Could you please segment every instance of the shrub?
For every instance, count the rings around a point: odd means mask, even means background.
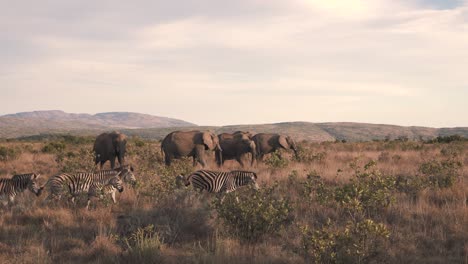
[[[297,151],[297,156],[295,156],[296,161],[301,162],[307,163],[318,162],[322,162],[325,160],[326,156],[326,152],[319,152],[315,153],[313,152],[309,149],[304,148],[302,145],[299,145]]]
[[[302,234],[302,240],[301,249],[306,258],[312,262],[317,263],[368,263],[373,260],[383,260],[385,253],[383,245],[389,239],[390,233],[384,224],[377,223],[370,219],[366,219],[355,222],[351,221],[343,228],[337,227],[329,221],[322,229],[316,230],[311,230],[306,226],[301,228]]]
[[[271,153],[271,154],[265,161],[266,164],[270,167],[276,169],[280,168],[284,168],[288,166],[289,162],[287,159],[283,158],[280,151],[278,150],[274,151],[276,152]]]
[[[157,176],[152,178],[145,184],[139,192],[143,195],[153,197],[158,202],[170,197],[174,193],[176,189],[180,188],[183,185],[177,181],[177,176],[181,174],[183,175],[187,175],[191,173],[193,169],[189,160],[187,159],[183,159],[179,160],[175,160],[169,167],[159,163],[155,164]]]
[[[316,201],[322,204],[328,203],[333,200],[333,190],[331,184],[326,183],[319,175],[316,171],[313,171],[308,174],[305,183],[304,181],[305,195],[307,197],[314,197]]]
[[[0,146],[0,161],[10,161],[18,158],[21,153],[21,152],[19,149],[15,148],[7,148],[9,147]]]
[[[276,185],[255,191],[251,188],[245,189],[239,192],[234,192],[226,194],[223,199],[218,199],[214,201],[214,206],[218,215],[218,219],[221,220],[226,229],[231,236],[238,238],[247,243],[254,243],[260,240],[267,234],[277,234],[281,228],[290,224],[292,220],[291,215],[292,208],[288,199],[275,195]]]
[[[458,135],[452,135],[448,136],[439,136],[434,139],[428,140],[427,139],[426,143],[448,143],[455,142],[466,141],[467,139],[462,136]]]
[[[60,152],[56,154],[56,160],[60,167],[60,171],[68,173],[79,172],[90,172],[95,170],[94,155],[91,149],[85,148],[81,148],[76,152],[66,152],[68,153]]]
[[[351,179],[350,183],[344,185],[335,189],[334,194],[335,201],[344,207],[354,211],[363,211],[371,214],[379,211],[389,206],[394,200],[393,193],[395,185],[395,177],[383,176],[376,168],[376,161],[371,161],[365,165],[363,171],[354,164],[350,165],[355,169],[355,178]]]
[[[42,148],[42,152],[45,153],[59,153],[65,150],[66,144],[62,142],[49,142]]]
[[[459,176],[460,172],[459,171],[462,167],[462,163],[452,158],[445,160],[441,161],[433,160],[426,162],[420,165],[419,170],[423,175],[427,176],[427,180],[430,186],[437,188],[445,188],[453,186]]]
[[[342,207],[346,209],[351,213],[357,213],[374,214],[387,207],[394,201],[395,177],[384,176],[375,168],[376,162],[372,161],[365,165],[363,172],[354,162],[350,165],[355,171],[354,177],[349,183],[338,186],[327,184],[315,173],[309,174],[305,184],[308,195],[315,192],[315,199],[322,204],[328,204]]]

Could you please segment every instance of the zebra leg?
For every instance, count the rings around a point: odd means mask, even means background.
[[[8,199],[8,203],[10,206],[13,205],[15,197],[14,195],[9,195]]]
[[[111,193],[112,200],[115,205],[116,203],[116,199],[115,195],[116,191],[114,189]]]

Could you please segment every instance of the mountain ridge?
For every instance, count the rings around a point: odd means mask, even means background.
[[[69,113],[59,110],[47,110],[43,111],[24,112],[0,116],[0,138],[12,138],[33,136],[43,134],[58,134],[93,135],[106,131],[119,130],[131,136],[139,136],[144,138],[160,140],[169,133],[175,130],[211,130],[216,133],[231,132],[238,130],[250,131],[254,133],[278,133],[291,135],[298,140],[323,141],[345,140],[350,141],[365,141],[402,138],[407,138],[411,140],[430,139],[439,136],[460,135],[468,138],[468,127],[437,128],[418,126],[405,126],[350,122],[327,122],[315,123],[302,121],[284,122],[269,124],[252,124],[217,126],[199,126],[189,122],[178,119],[131,112],[106,112],[94,114]]]

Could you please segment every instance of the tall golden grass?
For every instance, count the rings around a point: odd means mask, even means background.
[[[426,144],[419,142],[314,143],[302,142],[301,147],[306,158],[301,161],[295,160],[290,153],[281,153],[287,165],[275,167],[264,162],[245,168],[257,172],[260,185],[266,187],[278,183],[277,195],[292,200],[291,223],[274,234],[268,234],[252,246],[226,232],[225,223],[219,218],[212,204],[216,196],[208,194],[199,194],[176,184],[175,177],[177,173],[200,169],[191,167],[191,160],[178,161],[170,168],[163,166],[159,142],[138,140],[138,144],[130,139],[127,161],[135,167],[139,183],[137,188],[127,187],[123,193],[118,195],[118,203],[114,205],[107,200],[100,201],[90,210],[85,209],[83,200],[76,205],[71,205],[64,201],[58,204],[50,204],[45,201],[47,192],[38,198],[27,191],[20,195],[14,205],[1,208],[0,223],[0,258],[2,263],[129,263],[133,262],[150,263],[308,263],[315,261],[304,254],[301,227],[307,226],[313,230],[320,230],[327,221],[334,221],[338,229],[344,227],[351,220],[344,209],[319,203],[304,194],[304,184],[311,173],[318,175],[331,186],[342,186],[355,177],[355,171],[349,164],[354,163],[361,167],[374,159],[381,174],[396,177],[410,176],[425,177],[420,170],[421,164],[435,160],[440,161],[452,157],[462,164],[454,185],[444,188],[422,187],[415,200],[405,193],[395,193],[395,202],[372,217],[385,226],[390,234],[381,247],[373,251],[373,256],[363,262],[410,263],[468,263],[468,168],[468,143],[461,142]],[[41,174],[43,183],[51,176],[65,170],[86,171],[92,170],[93,164],[90,143],[73,144],[65,142],[65,149],[44,153],[43,148],[48,142],[9,141],[0,143],[0,147],[15,149],[18,155],[0,160],[0,177],[9,177],[16,173],[36,172]],[[236,162],[227,161],[222,169],[217,168],[213,159],[207,169],[220,170],[241,169]]]

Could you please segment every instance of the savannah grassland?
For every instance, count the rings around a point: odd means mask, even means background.
[[[48,191],[37,198],[27,191],[18,197],[14,206],[0,208],[0,263],[67,263],[71,262],[110,263],[451,263],[468,263],[468,142],[464,141],[426,143],[401,140],[357,143],[327,142],[322,143],[300,142],[300,154],[298,160],[285,152],[267,157],[266,161],[248,169],[257,172],[261,189],[244,188],[223,197],[204,193],[200,194],[175,182],[176,174],[192,172],[191,160],[178,161],[170,167],[163,166],[159,142],[132,138],[128,144],[127,163],[134,165],[139,182],[135,189],[127,186],[124,192],[117,195],[118,202],[115,206],[107,199],[95,202],[91,211],[84,208],[85,199],[81,199],[76,206],[63,202],[56,204],[44,203]],[[92,138],[68,136],[46,141],[23,141],[13,140],[0,142],[0,175],[7,178],[16,173],[38,172],[44,183],[48,177],[61,172],[93,171]],[[224,170],[239,169],[237,163],[227,162]],[[210,168],[217,169],[212,160]]]

